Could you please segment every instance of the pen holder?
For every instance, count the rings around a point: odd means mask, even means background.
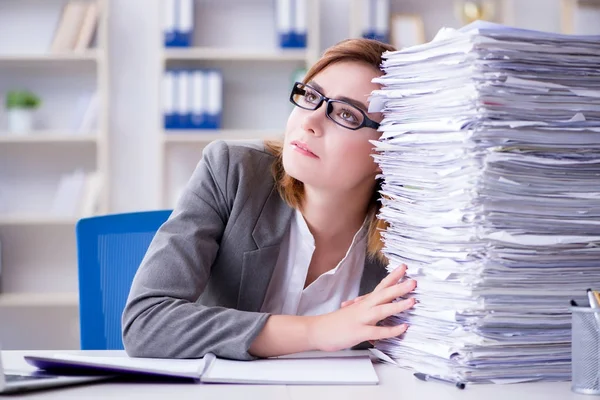
[[[585,307],[572,307],[572,343],[571,347],[572,357],[572,379],[571,388],[573,392],[584,394],[591,394],[600,395],[600,309]]]

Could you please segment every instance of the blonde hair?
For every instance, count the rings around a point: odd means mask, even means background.
[[[369,39],[348,39],[338,43],[326,50],[322,57],[312,66],[304,77],[303,82],[307,83],[328,66],[339,62],[352,61],[365,63],[379,70],[381,65],[383,52],[396,50],[393,46],[377,41]],[[276,157],[271,168],[279,193],[289,206],[296,209],[300,209],[304,196],[304,187],[303,183],[287,174],[284,169],[282,156],[283,144],[279,141],[265,141],[266,148]],[[383,242],[381,236],[381,231],[387,229],[387,223],[377,217],[381,204],[380,199],[381,181],[377,180],[367,213],[368,223],[367,256],[387,264],[387,258],[382,254]]]

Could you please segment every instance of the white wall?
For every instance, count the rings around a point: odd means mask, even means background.
[[[111,153],[111,202],[113,211],[119,212],[157,208],[157,194],[160,174],[158,169],[159,137],[157,113],[160,72],[160,55],[158,43],[161,38],[159,22],[159,0],[110,0],[111,15],[109,28],[110,64],[110,122],[109,126]]]

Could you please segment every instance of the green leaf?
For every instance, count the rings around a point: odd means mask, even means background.
[[[23,108],[26,109],[34,109],[39,107],[41,103],[41,99],[30,91],[9,91],[6,96],[6,101],[5,105],[7,109]]]

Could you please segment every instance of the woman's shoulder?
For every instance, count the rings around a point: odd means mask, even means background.
[[[275,182],[271,171],[275,157],[271,151],[267,148],[263,140],[218,140],[211,143],[204,148],[201,163],[207,166],[216,184],[230,194],[248,191],[256,192],[262,190],[269,193]]]
[[[274,161],[274,155],[266,148],[264,140],[216,140],[207,145],[203,152],[203,157],[210,159],[207,161],[214,161],[231,165],[250,165],[259,163],[270,162]]]

